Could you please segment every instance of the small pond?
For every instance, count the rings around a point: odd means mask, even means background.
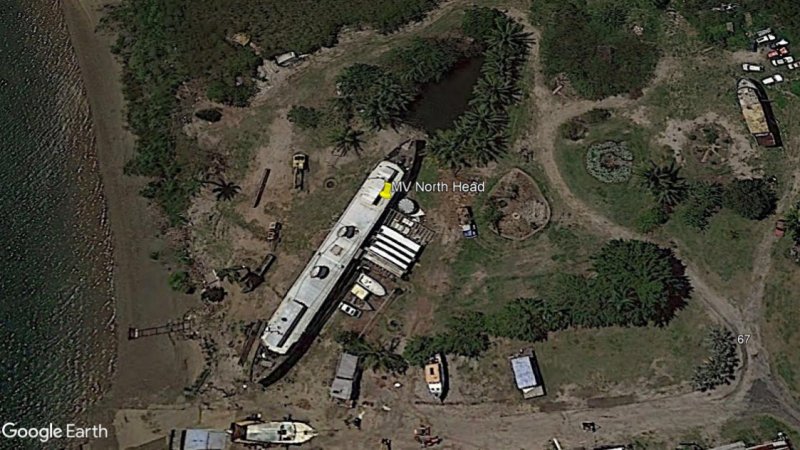
[[[466,110],[472,94],[473,85],[478,80],[484,57],[480,56],[463,60],[444,78],[440,82],[426,84],[422,89],[419,96],[411,106],[406,121],[413,126],[418,127],[429,133],[451,127],[456,118]]]

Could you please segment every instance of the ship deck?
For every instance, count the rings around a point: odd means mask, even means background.
[[[326,238],[317,250],[289,290],[269,321],[262,337],[263,344],[269,351],[279,354],[286,354],[303,334],[329,298],[331,293],[351,264],[367,237],[382,217],[391,201],[391,195],[387,198],[380,195],[386,183],[401,179],[405,172],[398,165],[388,161],[383,161],[377,165],[364,182]],[[349,238],[346,233],[348,227],[354,227],[355,233]]]

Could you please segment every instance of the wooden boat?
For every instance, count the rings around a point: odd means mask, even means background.
[[[231,423],[231,438],[233,443],[252,444],[265,444],[298,445],[307,442],[318,435],[318,432],[308,424],[301,422],[288,420],[286,421],[272,421],[266,422],[256,419],[250,419],[238,422]]]
[[[382,296],[386,295],[386,290],[378,281],[371,277],[365,274],[361,274],[357,280],[358,284],[368,291],[374,295],[378,296]]]
[[[443,400],[445,394],[446,378],[446,374],[444,368],[444,362],[442,354],[435,354],[424,367],[425,379],[430,393],[439,400]]]

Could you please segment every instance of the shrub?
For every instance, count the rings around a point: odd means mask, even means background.
[[[731,183],[726,190],[723,199],[723,204],[743,217],[753,220],[761,220],[767,217],[775,210],[777,202],[777,197],[771,186],[764,179],[738,179]]]
[[[290,110],[287,116],[288,120],[299,127],[304,130],[317,128],[321,119],[321,113],[316,109],[303,106],[293,106]]]
[[[653,231],[668,221],[669,216],[663,208],[659,207],[651,208],[643,212],[637,217],[636,222],[637,230],[643,233],[648,233]]]
[[[473,7],[465,11],[461,27],[464,34],[478,42],[484,43],[490,35],[497,20],[503,18],[503,14],[496,9],[484,7]]]
[[[443,75],[452,69],[462,56],[456,41],[443,39],[424,38],[415,38],[408,46],[400,47],[393,50],[388,55],[392,65],[392,71],[402,80],[407,83],[421,84],[440,81]]]
[[[210,108],[208,109],[203,109],[195,112],[195,116],[200,119],[210,122],[217,122],[221,120],[222,116],[222,112],[217,108]]]
[[[168,282],[173,291],[185,293],[190,293],[195,289],[189,275],[186,271],[176,271],[172,273],[171,272]]]
[[[586,155],[586,168],[589,174],[598,180],[604,183],[621,183],[630,179],[632,173],[633,157],[632,152],[628,150],[626,142],[617,142],[609,141],[591,145],[588,149]]]
[[[716,183],[697,182],[689,185],[687,198],[679,211],[679,215],[682,221],[686,224],[701,230],[705,229],[708,225],[710,217],[717,212],[722,205],[722,201],[724,190],[720,184]]]
[[[547,76],[566,74],[571,84],[581,96],[591,99],[598,99],[614,95],[636,92],[645,87],[653,75],[659,55],[656,41],[662,15],[652,3],[640,1],[633,4],[620,0],[612,0],[600,2],[588,2],[584,0],[542,0],[533,2],[532,14],[544,27],[541,44],[542,58]],[[646,36],[638,37],[632,34],[630,26],[634,23],[643,26]]]
[[[695,389],[703,392],[714,389],[720,385],[725,384],[729,384],[735,377],[735,371],[739,364],[739,360],[736,349],[736,339],[734,335],[730,330],[723,328],[712,328],[705,342],[711,355],[704,364],[695,368],[695,372],[692,379],[692,382]]]
[[[489,341],[488,336],[485,331],[485,318],[483,314],[478,312],[470,311],[450,319],[448,323],[448,331],[440,336],[442,350],[447,353],[470,357],[476,357],[483,353],[489,346]]]
[[[422,367],[425,365],[432,356],[441,351],[441,343],[439,338],[428,336],[414,336],[407,341],[403,352],[403,356],[410,365]]]

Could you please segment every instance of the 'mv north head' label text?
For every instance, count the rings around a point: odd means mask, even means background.
[[[434,183],[416,182],[392,182],[392,192],[408,192],[412,191],[419,192],[451,192],[474,193],[485,192],[485,181],[475,182],[467,182],[453,181],[452,183],[438,182]]]

